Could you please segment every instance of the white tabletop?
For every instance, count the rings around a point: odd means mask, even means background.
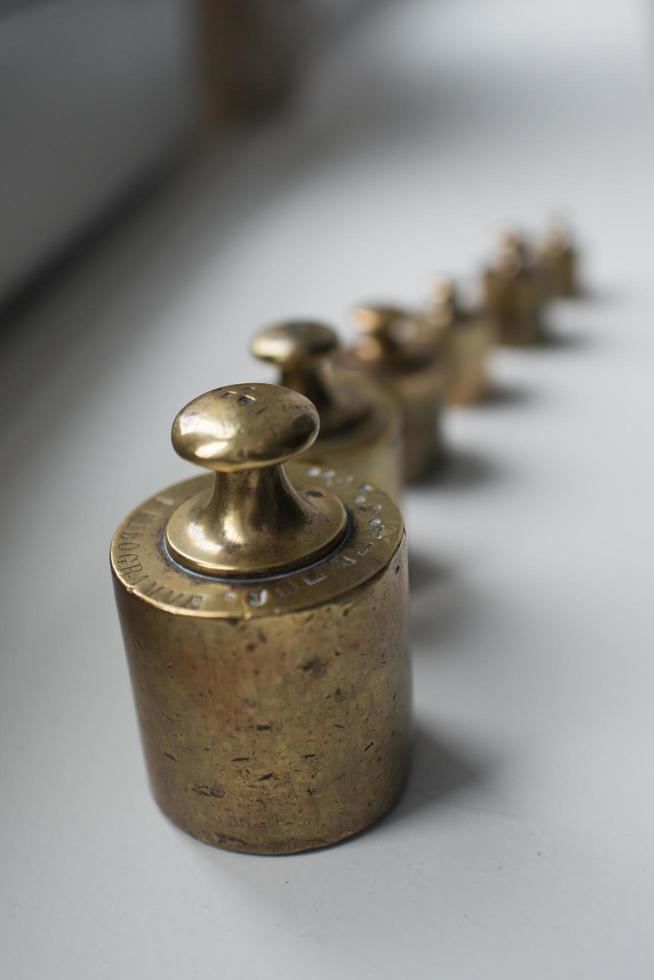
[[[2,338],[2,704],[2,974],[17,980],[69,978],[413,978],[551,980],[651,979],[654,885],[652,506],[654,414],[654,364],[652,55],[646,5],[625,1],[407,0],[380,6],[328,52],[293,112],[225,153],[219,148],[100,244],[12,323]],[[271,377],[245,350],[250,332],[278,316],[306,312],[345,324],[350,303],[378,297],[418,303],[437,269],[470,275],[483,257],[498,223],[514,218],[536,228],[552,205],[568,208],[583,240],[591,299],[551,310],[556,342],[544,350],[498,354],[492,367],[501,393],[490,406],[452,413],[446,422],[453,463],[441,482],[406,494],[406,514],[412,557],[417,734],[414,770],[403,803],[378,827],[342,847],[276,860],[225,853],[196,843],[162,817],[149,796],[108,572],[107,549],[114,526],[143,497],[190,472],[168,446],[169,421],[186,400],[211,386]]]

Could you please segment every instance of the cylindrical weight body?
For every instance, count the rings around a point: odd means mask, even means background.
[[[548,294],[553,297],[572,298],[579,295],[578,274],[577,266],[578,262],[577,252],[571,245],[561,246],[544,250],[541,255],[540,262],[544,273]]]
[[[399,407],[402,431],[402,464],[401,471],[405,482],[413,482],[426,476],[441,460],[444,448],[442,435],[441,418],[444,393],[444,376],[442,363],[434,357],[394,364],[366,360],[358,356],[356,348],[344,352],[338,360],[349,369],[369,373],[381,388],[385,390],[387,399]]]
[[[443,373],[441,364],[435,362],[420,369],[405,373],[399,372],[388,375],[385,382],[400,402],[403,420],[404,444],[404,477],[407,482],[413,482],[426,476],[442,457],[443,445],[441,426],[441,411],[443,396]]]
[[[303,454],[303,460],[339,469],[349,470],[385,492],[396,502],[400,501],[403,470],[403,441],[401,407],[394,398],[390,398],[381,386],[359,377],[354,383],[364,390],[369,409],[365,415],[345,430],[324,436],[320,435],[312,447]]]
[[[529,346],[538,342],[542,333],[542,311],[544,296],[544,282],[542,276],[533,271],[519,273],[514,277],[509,277],[493,269],[488,269],[484,275],[485,304],[487,311],[493,318],[497,328],[499,342],[511,346]]]
[[[293,482],[306,497],[335,492],[347,507],[350,528],[335,550],[312,565],[266,579],[220,579],[189,572],[170,558],[163,537],[171,513],[212,479],[206,476],[179,484],[151,498],[129,516],[117,530],[111,551],[115,589],[151,784],[160,807],[175,823],[204,842],[232,850],[266,854],[288,853],[325,846],[359,832],[386,812],[401,791],[407,768],[410,735],[411,677],[408,645],[406,548],[401,515],[387,496],[349,474],[300,463],[287,467]]]
[[[456,406],[474,403],[484,397],[488,390],[487,365],[488,358],[495,343],[496,332],[490,316],[473,314],[454,322],[444,329],[441,343],[445,375],[445,400],[448,405]]]

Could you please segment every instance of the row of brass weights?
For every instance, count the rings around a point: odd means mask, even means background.
[[[155,493],[119,525],[110,548],[115,591],[153,793],[165,815],[200,840],[231,850],[268,854],[296,852],[328,845],[361,831],[385,814],[400,794],[408,769],[411,727],[411,670],[408,631],[408,577],[404,523],[398,506],[401,484],[422,478],[441,457],[440,405],[481,399],[486,389],[486,358],[496,339],[525,344],[537,341],[544,299],[575,292],[574,250],[560,235],[534,262],[519,237],[505,238],[496,262],[485,271],[485,311],[463,311],[451,283],[440,283],[431,309],[420,315],[389,307],[362,307],[355,314],[361,338],[350,350],[340,350],[335,332],[319,322],[287,322],[257,334],[251,346],[255,356],[278,366],[281,384],[236,384],[202,394],[179,411],[172,428],[173,447],[185,459],[211,472]]]

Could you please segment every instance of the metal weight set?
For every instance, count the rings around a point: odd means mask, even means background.
[[[278,369],[278,384],[233,384],[201,394],[180,410],[172,425],[172,447],[182,458],[208,472],[152,494],[120,523],[111,544],[112,575],[152,791],[161,809],[174,823],[202,841],[229,850],[263,854],[283,854],[323,847],[358,833],[382,817],[400,796],[408,771],[411,741],[411,672],[406,534],[400,508],[404,486],[438,473],[448,456],[441,425],[449,407],[483,402],[492,387],[490,358],[496,343],[536,347],[544,337],[544,315],[552,299],[581,296],[578,251],[568,230],[558,221],[535,247],[515,231],[504,234],[482,274],[477,304],[464,302],[453,279],[438,279],[422,308],[406,309],[378,302],[355,308],[355,337],[343,345],[333,328],[319,321],[294,319],[263,329],[252,338],[251,353]]]

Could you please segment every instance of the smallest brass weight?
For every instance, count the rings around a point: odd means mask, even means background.
[[[538,253],[538,261],[543,271],[548,295],[557,298],[573,298],[579,296],[581,292],[579,281],[579,256],[569,229],[563,221],[557,220],[552,222],[547,231]]]
[[[469,404],[481,400],[488,392],[487,362],[496,341],[496,329],[490,316],[484,310],[466,311],[460,303],[455,283],[451,278],[440,278],[436,283],[433,301],[428,320],[435,334],[435,342],[440,345],[444,367],[446,404],[455,406]]]
[[[441,423],[444,377],[438,346],[427,332],[420,316],[393,306],[381,305],[369,305],[356,308],[354,316],[359,339],[353,346],[341,355],[341,362],[344,366],[368,375],[384,386],[390,397],[396,400],[400,407],[403,423],[404,451],[404,479],[409,483],[423,478],[441,461],[443,450]]]
[[[411,729],[411,668],[408,638],[408,583],[406,541],[401,513],[388,495],[352,473],[300,461],[318,435],[318,412],[300,393],[271,384],[237,384],[202,394],[179,411],[171,430],[174,448],[185,459],[209,471],[153,494],[123,520],[112,539],[110,565],[152,791],[161,809],[175,824],[206,843],[230,850],[261,854],[283,854],[327,846],[363,830],[386,813],[402,790],[408,766]]]
[[[483,280],[485,308],[497,327],[499,341],[504,344],[518,346],[529,346],[538,342],[542,335],[542,312],[547,293],[545,277],[542,268],[533,262],[527,243],[521,236],[512,231],[503,235],[493,263],[485,269]]]
[[[302,319],[285,321],[260,331],[252,340],[251,351],[259,359],[276,365],[280,371],[280,384],[303,394],[317,407],[320,420],[320,433],[314,445],[304,453],[304,459],[328,466],[347,469],[359,474],[398,501],[401,493],[402,464],[401,423],[398,406],[373,380],[362,379],[335,365],[335,358],[341,348],[338,334],[323,322]]]

